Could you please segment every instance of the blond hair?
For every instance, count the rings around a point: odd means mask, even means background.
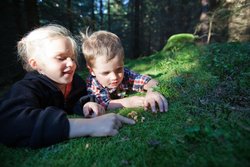
[[[73,50],[74,55],[77,56],[78,54],[77,44],[75,40],[69,30],[62,26],[57,24],[49,24],[33,30],[23,37],[17,44],[17,48],[19,60],[21,60],[23,67],[26,71],[33,71],[32,67],[30,66],[28,62],[30,58],[34,57],[41,56],[41,46],[46,43],[48,39],[56,38],[61,37],[68,39],[71,43]]]
[[[116,56],[121,56],[122,60],[124,57],[124,50],[121,42],[118,36],[113,33],[106,31],[101,30],[96,32],[95,32],[89,36],[87,32],[85,36],[85,34],[81,33],[83,39],[82,50],[84,56],[87,64],[88,66],[93,67],[95,59],[100,56],[106,56],[106,61],[108,61],[112,59]]]

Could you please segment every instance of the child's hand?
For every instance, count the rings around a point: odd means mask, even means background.
[[[151,111],[153,112],[157,112],[157,108],[156,105],[158,105],[158,108],[160,112],[167,112],[168,110],[168,103],[165,97],[161,94],[157,92],[148,91],[145,97],[144,105],[144,109],[146,110],[150,107],[151,107]]]
[[[108,113],[110,114],[105,114],[94,118],[86,119],[79,118],[77,119],[69,119],[70,126],[69,137],[72,138],[84,136],[93,136],[97,137],[106,136],[113,136],[117,134],[119,129],[121,128],[124,123],[127,124],[135,124],[135,121],[126,117],[113,113]]]
[[[144,103],[145,97],[139,96],[130,96],[132,97],[127,97],[123,99],[126,100],[126,104],[125,107],[130,108],[143,107],[144,105]]]
[[[101,115],[105,113],[105,111],[104,107],[97,103],[93,102],[90,102],[86,103],[83,107],[83,113],[86,118],[93,118]]]
[[[91,129],[90,136],[113,136],[117,134],[119,129],[122,127],[122,124],[135,124],[135,121],[126,117],[122,116],[118,114],[113,113],[109,113],[109,114],[102,115],[102,116],[91,119],[88,119],[89,122],[88,125],[90,131]]]
[[[130,96],[132,97],[128,97],[120,99],[111,100],[109,104],[108,109],[112,109],[121,108],[123,107],[128,108],[143,107],[144,105],[144,101],[145,97],[139,96]]]

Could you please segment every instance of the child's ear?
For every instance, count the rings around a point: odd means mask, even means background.
[[[37,70],[38,68],[37,62],[34,58],[30,58],[28,61],[29,65],[33,68],[31,69]]]
[[[93,70],[88,64],[87,67],[89,71],[92,76],[96,76],[95,75]]]

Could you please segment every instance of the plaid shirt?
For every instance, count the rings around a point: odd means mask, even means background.
[[[108,106],[111,99],[116,99],[125,97],[126,94],[131,91],[142,92],[143,90],[143,86],[148,83],[151,79],[151,77],[144,75],[139,74],[132,71],[127,68],[124,68],[124,77],[122,81],[118,86],[117,88],[110,89],[106,87],[104,87],[98,82],[94,76],[90,75],[88,77],[86,81],[87,81],[87,89],[89,94],[91,94],[95,95],[97,99],[99,104],[101,104],[106,110]]]

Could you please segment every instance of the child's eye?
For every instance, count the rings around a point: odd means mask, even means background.
[[[68,56],[69,57],[65,56],[67,57],[57,57],[57,60],[62,61],[63,61],[69,58],[73,61],[77,61],[76,60],[74,57]]]
[[[57,57],[58,60],[62,61],[66,59],[67,58],[61,57]]]
[[[115,71],[117,71],[117,73],[122,73],[123,71],[123,67],[119,68]]]
[[[106,76],[110,73],[109,72],[106,72],[102,73],[102,75]]]

